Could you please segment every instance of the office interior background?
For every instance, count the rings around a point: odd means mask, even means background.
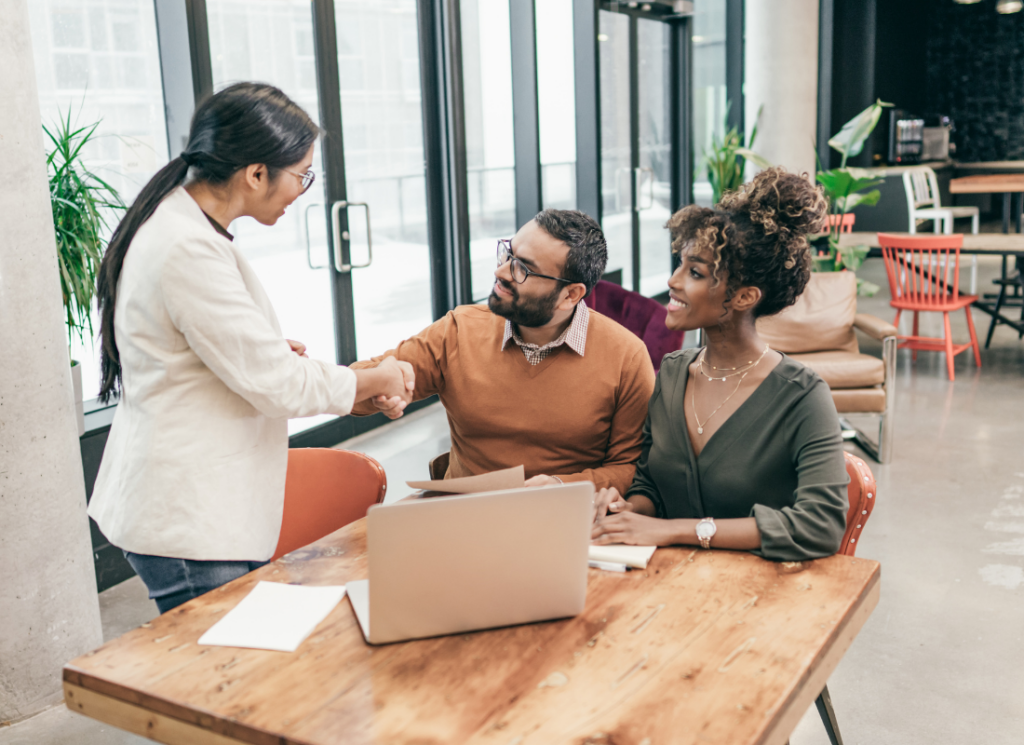
[[[609,0],[27,0],[27,37],[0,29],[0,48],[29,51],[9,74],[29,76],[38,93],[38,116],[47,127],[66,116],[79,125],[100,124],[81,159],[129,202],[154,173],[182,150],[196,101],[236,80],[274,83],[306,109],[323,130],[314,157],[315,183],[271,229],[242,218],[229,228],[271,297],[286,337],[303,340],[311,356],[344,364],[384,352],[460,304],[483,301],[493,284],[494,246],[543,208],[581,209],[599,219],[609,241],[608,280],[662,301],[673,264],[665,222],[679,207],[713,202],[701,154],[733,126],[746,133],[758,122],[758,153],[796,172],[838,164],[826,141],[845,121],[880,97],[905,108],[953,112],[962,124],[961,159],[1017,162],[1021,123],[1017,61],[1024,46],[1023,14],[959,26],[954,0],[716,0],[628,2]],[[880,509],[864,536],[863,556],[882,560],[889,582],[885,602],[837,675],[851,742],[1020,742],[1024,726],[1021,594],[1024,590],[1018,499],[1024,488],[1019,460],[1021,353],[1016,333],[1003,328],[984,358],[984,370],[962,369],[955,387],[944,379],[944,363],[900,352],[897,455],[892,465],[871,464],[879,480]],[[86,433],[72,442],[81,467],[53,466],[53,452],[25,445],[6,451],[0,470],[28,452],[43,492],[64,495],[50,504],[39,501],[38,523],[0,550],[24,572],[42,551],[74,553],[72,573],[29,578],[37,593],[61,594],[77,576],[96,579],[65,605],[52,601],[53,624],[86,627],[98,618],[97,589],[112,598],[134,573],[93,524],[84,555],[61,531],[88,520],[65,485],[78,479],[89,496],[116,404],[99,402],[99,348],[73,339],[71,355],[82,363]],[[321,417],[290,421],[292,447],[364,443],[385,420]],[[12,624],[5,632],[11,670],[62,662],[86,648],[73,630],[53,649],[22,641]],[[15,440],[37,442],[64,420],[48,413]],[[885,143],[878,134],[855,164],[876,167]],[[795,732],[794,745],[827,741],[813,721]],[[16,727],[0,721],[0,744],[33,742]],[[986,197],[963,201],[981,206],[983,221],[998,221],[999,203]],[[885,291],[861,302],[865,310],[890,318]],[[1000,275],[995,260],[981,259],[979,285]],[[862,276],[886,284],[880,260],[867,261]],[[20,16],[22,0],[0,0],[0,27],[7,10]],[[873,224],[865,213],[864,229],[905,230],[900,224]],[[982,62],[954,40],[969,35]],[[14,432],[21,420],[9,413],[0,431]],[[410,415],[437,403],[429,400],[409,408]],[[969,549],[957,548],[965,531],[972,535]],[[13,175],[14,161],[0,165],[0,174]]]

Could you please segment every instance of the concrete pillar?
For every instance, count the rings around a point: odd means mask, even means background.
[[[97,591],[92,560],[83,478],[46,173],[38,94],[32,51],[27,0],[0,0],[0,184],[0,357],[0,650],[0,722],[22,719],[61,699],[61,668],[65,662],[102,643]]]
[[[745,121],[749,132],[763,103],[763,109],[754,150],[774,164],[783,166],[792,172],[814,173],[817,118],[818,36],[819,0],[745,0]]]

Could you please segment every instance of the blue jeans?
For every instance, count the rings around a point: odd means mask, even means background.
[[[155,601],[161,614],[265,565],[267,561],[200,561],[138,554],[123,551],[128,562],[145,583],[149,591],[149,597]]]

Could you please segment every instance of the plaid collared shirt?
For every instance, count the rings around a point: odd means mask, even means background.
[[[541,346],[523,341],[514,325],[510,320],[506,320],[505,331],[500,350],[505,350],[510,340],[514,342],[521,349],[530,365],[535,366],[545,359],[554,350],[564,343],[582,357],[584,354],[589,312],[585,303],[582,299],[578,304],[571,323],[561,335],[553,341]]]

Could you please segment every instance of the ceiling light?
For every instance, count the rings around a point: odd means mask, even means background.
[[[1015,13],[1024,9],[1024,0],[998,0],[996,6],[996,10],[998,13],[1005,14]]]
[[[967,5],[972,4],[976,4],[981,1],[979,0],[953,0],[958,4],[962,4]]]

